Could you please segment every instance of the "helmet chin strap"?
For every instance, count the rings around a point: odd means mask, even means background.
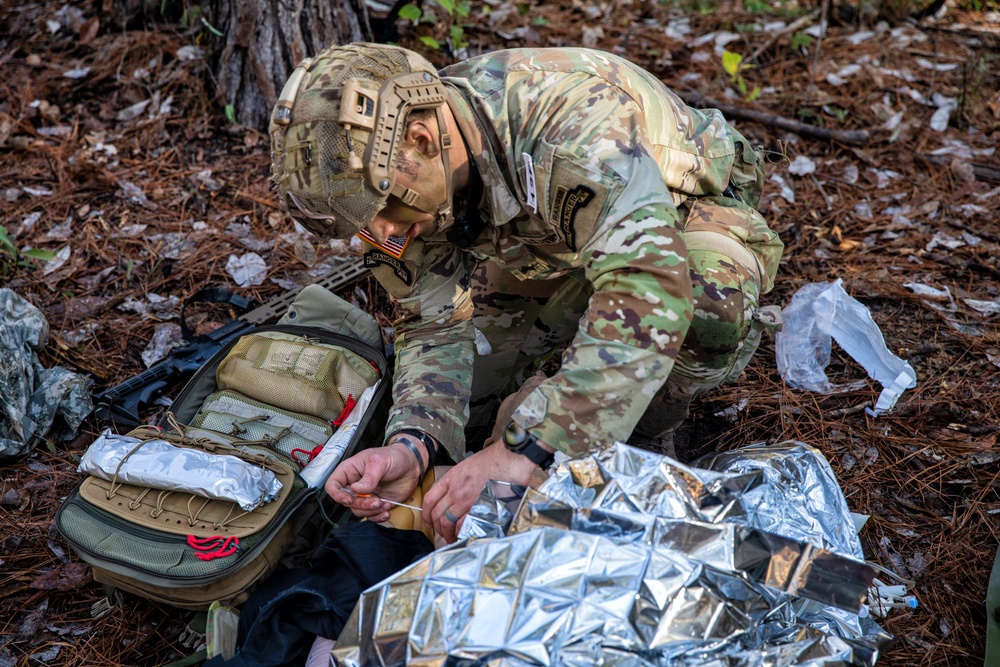
[[[445,231],[453,225],[454,221],[452,184],[453,176],[450,167],[450,149],[452,145],[451,135],[447,131],[441,105],[434,110],[438,124],[441,147],[441,157],[444,169],[446,196],[445,201],[440,204],[436,204],[412,189],[404,187],[397,182],[392,185],[391,194],[398,198],[406,205],[428,214],[435,215],[438,226],[438,231]]]

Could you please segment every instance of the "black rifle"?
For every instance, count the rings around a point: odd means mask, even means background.
[[[191,376],[214,354],[234,338],[246,334],[259,325],[275,321],[285,312],[302,288],[298,288],[285,293],[242,315],[207,335],[195,337],[188,330],[182,309],[181,324],[187,344],[172,351],[167,357],[135,376],[94,396],[95,414],[100,420],[111,420],[117,427],[134,427],[141,423],[140,413],[148,408],[153,401]],[[357,280],[367,271],[360,261],[349,261],[314,283],[333,291],[339,290]],[[238,297],[222,299],[219,294],[235,297],[224,290],[207,289],[200,292],[216,293],[216,297],[200,300],[236,302],[249,306],[249,302]],[[199,295],[195,295],[184,304],[190,303]]]

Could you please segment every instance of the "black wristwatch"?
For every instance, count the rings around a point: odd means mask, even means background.
[[[504,443],[509,450],[526,457],[544,470],[554,462],[554,453],[546,450],[539,446],[535,437],[519,425],[512,421],[505,429],[503,435]]]

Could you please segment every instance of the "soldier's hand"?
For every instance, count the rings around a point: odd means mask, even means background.
[[[493,480],[503,481],[526,486],[537,467],[531,460],[506,448],[503,442],[493,442],[472,456],[466,458],[451,469],[435,483],[423,498],[423,519],[433,526],[435,534],[450,543],[455,541],[465,516],[477,499],[488,481]]]
[[[389,512],[394,506],[380,499],[404,502],[410,497],[420,482],[418,466],[412,453],[400,443],[392,442],[384,447],[367,449],[340,463],[325,483],[325,491],[335,501],[350,508],[357,517],[366,517],[378,523],[389,520]]]

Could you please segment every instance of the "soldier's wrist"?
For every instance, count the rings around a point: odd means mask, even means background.
[[[503,431],[502,440],[508,451],[525,458],[544,470],[551,466],[554,460],[554,449],[539,439],[533,434],[512,420]]]
[[[434,467],[437,457],[437,445],[435,440],[427,434],[417,429],[405,428],[392,434],[389,444],[399,444],[409,450],[417,462],[421,480],[427,471]]]
[[[427,470],[432,468],[436,465],[438,444],[434,438],[425,432],[415,428],[402,428],[394,434],[394,437],[402,436],[411,438],[422,446],[427,454]]]
[[[414,459],[415,466],[418,472],[418,480],[423,480],[425,474],[428,468],[422,450],[423,448],[415,443],[410,437],[405,436],[393,435],[387,446],[398,446],[408,451],[410,456]]]

